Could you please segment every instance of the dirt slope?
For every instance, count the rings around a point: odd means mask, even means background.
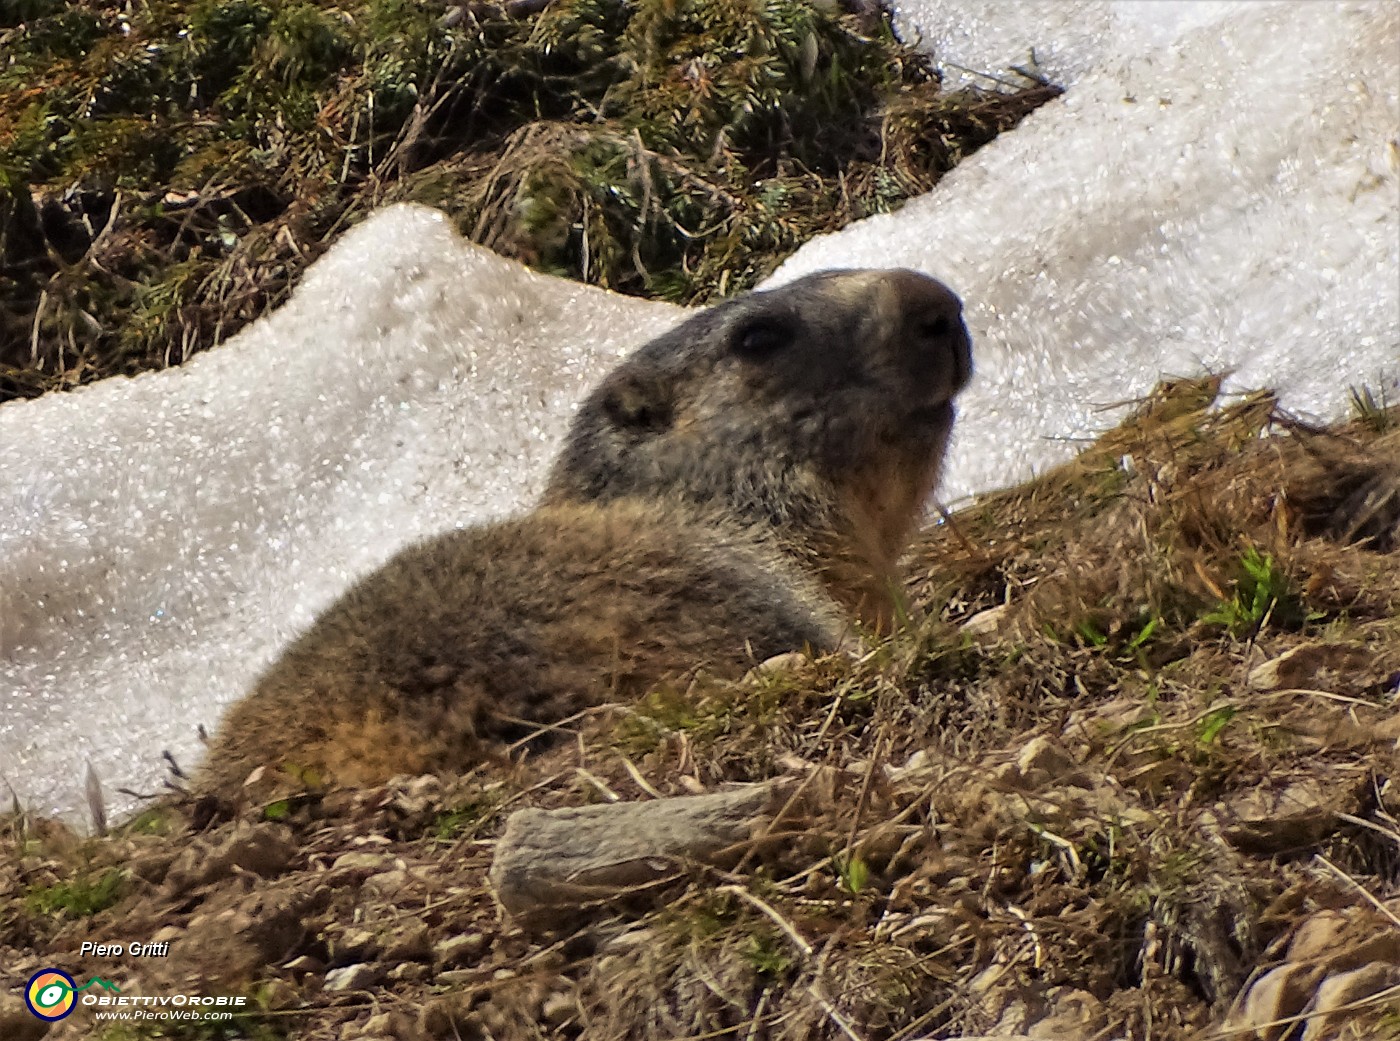
[[[1167,385],[1070,464],[1024,486],[985,498],[930,529],[912,557],[907,631],[860,656],[791,663],[733,685],[696,682],[579,721],[576,740],[459,778],[405,778],[381,790],[310,792],[223,820],[215,808],[167,798],[100,840],[16,813],[0,829],[0,1036],[31,1037],[42,1027],[13,996],[44,966],[113,981],[126,996],[190,993],[246,996],[248,1013],[225,1022],[99,1024],[85,1007],[51,1029],[50,1038],[262,1038],[915,1039],[985,1035],[1075,1039],[1379,1038],[1400,1036],[1400,794],[1396,790],[1400,647],[1400,413],[1369,406],[1337,430],[1309,431],[1281,415],[1264,392],[1212,405],[1217,381]],[[653,800],[784,778],[786,809],[725,860],[675,861],[659,881],[606,897],[569,918],[517,919],[498,908],[486,875],[506,820],[516,810]],[[83,941],[169,943],[166,957],[82,957]]]

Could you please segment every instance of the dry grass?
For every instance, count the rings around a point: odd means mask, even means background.
[[[1173,1040],[1253,1036],[1218,1032],[1232,1002],[1320,915],[1343,921],[1329,955],[1342,967],[1400,956],[1394,909],[1400,872],[1395,701],[1400,675],[1400,437],[1395,409],[1325,431],[1301,427],[1261,392],[1212,408],[1218,380],[1166,386],[1073,462],[1019,488],[989,496],[929,531],[912,557],[910,592],[918,621],[858,659],[837,656],[736,684],[696,683],[578,721],[576,741],[456,780],[414,779],[369,792],[310,793],[238,822],[199,820],[197,808],[167,805],[108,839],[81,841],[50,823],[12,818],[0,863],[0,972],[18,982],[43,963],[87,973],[111,969],[74,952],[89,937],[147,940],[169,925],[178,947],[160,965],[123,966],[147,993],[180,979],[255,996],[260,1012],[235,1028],[186,1036],[333,1038],[850,1039],[889,1041],[1035,1029],[1043,1036]],[[527,931],[499,915],[484,880],[494,837],[511,809],[683,794],[785,774],[801,780],[788,812],[730,872],[696,865],[667,887],[553,932]],[[251,827],[281,838],[284,854],[205,882],[174,862],[193,843],[224,843]],[[114,867],[125,872],[119,903],[83,918],[52,904],[64,887],[100,880]],[[1355,1037],[1386,1037],[1400,1008],[1384,990],[1351,1008]],[[323,990],[327,966],[372,965],[364,991]],[[1293,651],[1270,678],[1255,670]]]
[[[387,202],[411,200],[439,207],[472,239],[541,269],[629,293],[693,303],[749,288],[807,239],[925,192],[957,162],[1060,92],[1024,75],[1005,93],[943,92],[927,57],[898,41],[876,4],[857,15],[807,0],[640,0],[555,0],[546,4],[440,3],[435,0],[158,0],[134,5],[107,0],[9,0],[0,4],[0,401],[170,365],[218,343],[281,302],[339,233]]]

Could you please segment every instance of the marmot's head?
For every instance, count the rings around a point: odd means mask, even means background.
[[[958,297],[940,282],[910,270],[854,270],[816,273],[774,290],[750,293],[705,311],[636,351],[607,376],[582,405],[551,475],[545,501],[599,501],[628,496],[672,496],[788,530],[814,525],[876,527],[876,542],[897,555],[935,483],[953,420],[953,400],[971,374],[970,344]]]

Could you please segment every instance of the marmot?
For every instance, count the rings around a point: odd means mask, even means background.
[[[937,479],[954,415],[952,400],[971,376],[970,343],[955,293],[921,273],[896,270],[822,272],[771,291],[750,293],[702,312],[628,356],[586,399],[574,420],[539,507],[514,519],[451,532],[404,550],[330,606],[226,715],[195,788],[232,794],[261,766],[266,780],[289,774],[319,783],[374,784],[396,775],[461,770],[481,761],[494,748],[606,700],[631,698],[699,666],[721,676],[736,676],[763,658],[799,648],[834,649],[858,623],[877,629],[891,621],[897,584],[895,568]]]

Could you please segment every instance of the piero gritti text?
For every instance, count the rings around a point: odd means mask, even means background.
[[[168,956],[169,942],[127,943],[105,943],[83,942],[80,949],[80,956],[111,957],[158,958]]]

